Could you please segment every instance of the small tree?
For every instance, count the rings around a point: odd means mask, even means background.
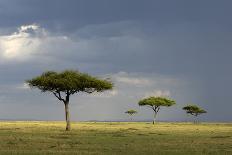
[[[56,98],[64,103],[65,109],[66,126],[66,130],[69,131],[71,128],[70,122],[69,105],[70,96],[76,93],[81,92],[92,93],[96,91],[97,92],[101,92],[105,90],[112,89],[113,85],[112,83],[106,80],[101,80],[95,77],[93,77],[87,74],[72,70],[66,70],[62,72],[60,72],[48,71],[43,73],[43,74],[30,80],[27,80],[26,83],[28,83],[31,88],[37,88],[41,90],[43,92],[49,92],[53,93]]]
[[[182,108],[182,109],[186,111],[187,114],[190,114],[196,117],[201,114],[206,113],[208,112],[206,111],[205,110],[201,108],[196,105],[188,105]],[[196,124],[196,121],[195,122]]]
[[[147,106],[153,110],[154,111],[154,115],[153,124],[155,123],[157,114],[159,111],[162,105],[163,106],[168,107],[173,105],[176,104],[175,101],[164,97],[150,97],[140,100],[138,104],[140,105],[138,106]]]
[[[132,116],[137,113],[137,111],[132,109],[125,112],[125,113],[131,116],[131,120],[132,120]]]

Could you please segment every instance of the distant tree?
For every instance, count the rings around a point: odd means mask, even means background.
[[[37,88],[41,90],[43,92],[50,92],[54,94],[56,98],[64,103],[65,109],[66,125],[66,129],[68,132],[71,128],[70,121],[69,104],[70,96],[76,93],[81,92],[91,93],[96,92],[103,92],[101,91],[112,89],[113,85],[110,81],[106,80],[101,80],[95,77],[93,77],[85,73],[82,73],[78,71],[72,70],[66,70],[62,72],[59,72],[49,71],[42,73],[42,75],[36,77],[30,80],[27,80],[26,83],[32,88]]]
[[[205,110],[201,108],[196,105],[191,104],[193,105],[188,105],[182,108],[184,110],[185,110],[187,114],[190,114],[196,117],[201,114],[206,113],[208,112],[206,111]],[[196,120],[195,123],[197,122]]]
[[[125,112],[125,113],[131,116],[131,121],[132,119],[132,115],[136,114],[138,112],[135,110],[131,109]]]
[[[154,111],[154,115],[153,124],[155,123],[157,114],[159,111],[161,107],[161,106],[168,107],[173,105],[176,104],[175,101],[164,97],[150,97],[140,100],[138,104],[140,105],[138,106],[147,106],[153,110]]]

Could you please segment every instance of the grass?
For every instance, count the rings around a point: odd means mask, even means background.
[[[31,155],[33,154],[38,155],[43,154],[50,155],[62,155],[69,154],[86,155],[84,154],[97,155],[105,154],[114,155],[153,155],[201,155],[206,154],[217,155],[228,155],[232,154],[232,124],[226,123],[228,124],[222,123],[218,124],[208,123],[195,124],[189,123],[159,123],[155,125],[148,123],[89,123],[91,122],[72,123],[72,131],[68,132],[64,131],[65,127],[65,122],[32,122],[0,122],[0,155],[16,155],[26,154]]]

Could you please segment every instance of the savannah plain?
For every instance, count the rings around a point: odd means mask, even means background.
[[[72,131],[65,131],[65,122],[21,121],[2,121],[0,124],[0,155],[19,155],[23,154],[34,155],[40,155],[44,154],[49,155],[63,155],[67,154],[82,155],[90,154],[91,155],[99,155],[103,154],[112,155],[116,155],[120,154],[125,155],[194,155],[201,155],[205,154],[218,155],[228,155],[232,154],[232,123],[201,123],[197,124],[189,123],[157,123],[153,125],[149,122],[72,122]]]

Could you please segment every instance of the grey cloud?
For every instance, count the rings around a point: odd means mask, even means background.
[[[178,110],[183,105],[189,102],[199,104],[208,110],[208,115],[202,116],[202,120],[219,121],[231,120],[230,113],[230,94],[232,73],[230,69],[231,63],[231,22],[229,18],[231,13],[231,1],[188,1],[184,0],[170,1],[111,1],[107,0],[97,1],[55,1],[51,0],[45,2],[37,0],[0,1],[0,20],[5,22],[0,22],[0,36],[9,36],[16,32],[18,27],[35,23],[39,25],[41,29],[45,30],[46,36],[29,29],[26,43],[18,51],[18,56],[27,56],[26,60],[15,57],[11,59],[4,59],[1,55],[0,70],[1,99],[0,104],[2,111],[0,117],[16,118],[37,118],[44,119],[63,118],[58,113],[60,107],[56,107],[55,101],[52,96],[40,94],[36,91],[20,90],[16,89],[17,85],[23,84],[24,80],[40,74],[45,70],[62,70],[68,68],[77,69],[95,75],[112,75],[117,84],[123,91],[117,90],[117,95],[106,98],[98,96],[99,102],[95,103],[95,98],[79,96],[73,100],[79,102],[73,108],[74,117],[83,120],[92,119],[94,115],[84,115],[85,111],[93,105],[99,106],[99,111],[105,111],[97,119],[126,119],[126,116],[121,117],[121,111],[126,108],[133,107],[139,97],[157,91],[170,91],[171,96],[177,100],[179,105],[161,113],[165,120],[182,120],[186,117],[183,112]],[[153,81],[157,78],[157,74],[166,79],[177,79],[184,81],[175,86],[160,80],[157,85],[148,82],[146,87],[141,86],[139,91],[134,91],[134,84],[142,83],[146,81]],[[31,117],[32,112],[27,115],[24,111],[10,110],[14,107],[18,108],[22,105],[27,105],[28,109],[35,110],[42,103],[41,110],[47,106],[47,110],[54,110],[54,115],[50,117],[45,109],[43,117],[38,113]],[[138,119],[148,118],[149,113],[144,109]],[[121,82],[117,81],[115,77],[121,71],[128,73],[121,77]],[[40,41],[38,46],[32,46],[35,40]],[[4,51],[4,47],[0,46],[0,56]],[[127,82],[131,83],[126,87],[122,86]],[[218,109],[222,115],[215,115]],[[116,98],[123,94],[128,96]],[[9,110],[9,114],[7,114],[5,109]],[[44,104],[50,102],[55,104]]]
[[[71,32],[76,29],[87,25],[132,20],[138,20],[145,21],[143,20],[153,21],[162,24],[178,23],[182,21],[192,21],[196,22],[209,21],[216,23],[215,21],[220,21],[220,23],[226,24],[231,23],[229,19],[231,1],[223,0],[219,2],[215,0],[210,0],[202,1],[198,0],[194,1],[188,0],[179,0],[175,1],[165,0],[158,0],[154,1],[146,0],[142,1],[138,0],[133,0],[133,2],[129,0],[120,0],[116,1],[112,0],[101,0],[94,2],[90,0],[72,0],[66,1],[58,0],[50,0],[45,2],[38,0],[14,0],[9,2],[5,0],[0,2],[1,9],[0,16],[6,22],[1,22],[2,27],[13,27],[25,24],[29,24],[34,22],[41,23],[51,30],[58,31],[64,31]]]

